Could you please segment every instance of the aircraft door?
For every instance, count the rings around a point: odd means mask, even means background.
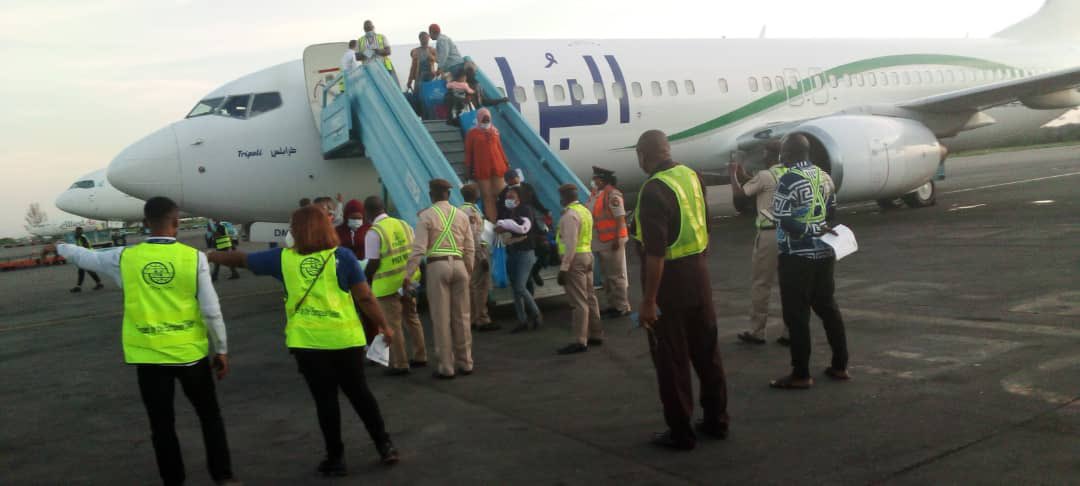
[[[828,103],[829,99],[829,87],[826,76],[821,68],[809,68],[808,72],[810,88],[811,92],[810,97],[815,105],[824,105]]]
[[[802,80],[798,70],[793,68],[784,68],[784,76],[787,96],[789,105],[794,106],[800,106],[804,103],[805,89],[800,89]]]

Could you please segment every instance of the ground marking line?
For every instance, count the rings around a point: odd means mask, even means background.
[[[1035,182],[1052,179],[1080,175],[1080,172],[1069,172],[1071,173],[1060,174],[1036,178],[1001,183],[975,187],[955,190],[941,193],[944,195],[949,194],[954,194],[974,191],[1001,187],[1020,184]]]

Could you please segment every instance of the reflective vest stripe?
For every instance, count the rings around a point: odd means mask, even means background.
[[[435,256],[455,256],[459,258],[463,256],[463,252],[459,247],[452,233],[452,224],[456,217],[458,209],[452,206],[449,215],[445,214],[439,207],[432,205],[431,207],[437,214],[444,227],[426,254],[428,257]],[[442,248],[443,244],[449,242],[450,248]]]
[[[227,235],[216,238],[215,242],[215,246],[217,250],[227,249],[232,247],[232,240],[230,236]]]
[[[198,250],[179,243],[142,243],[122,250],[120,266],[124,298],[124,312],[122,330],[122,339],[125,361],[132,364],[182,364],[194,362],[206,357],[209,348],[206,330],[197,298]]]
[[[579,202],[574,202],[566,207],[567,211],[573,211],[579,216],[580,226],[578,233],[578,238],[574,249],[575,253],[591,253],[592,231],[592,216],[588,210]],[[566,249],[561,238],[561,224],[558,233],[557,231],[556,239],[558,250],[560,255],[566,254]]]
[[[301,255],[292,249],[284,249],[281,253],[282,278],[286,292],[285,310],[287,318],[285,333],[287,346],[291,348],[335,350],[366,345],[366,337],[350,292],[340,289],[337,270],[336,248],[325,250],[305,255]],[[304,300],[297,309],[297,301]]]
[[[680,228],[676,240],[666,249],[665,260],[672,260],[702,253],[708,248],[707,223],[705,213],[705,204],[699,179],[693,170],[680,163],[671,168],[654,174],[645,184],[655,179],[663,183],[671,189],[675,195],[680,209]],[[635,211],[635,239],[642,241],[640,218],[641,197],[644,192],[644,184],[638,195],[637,211]]]
[[[610,193],[615,191],[614,187],[608,186],[597,194],[596,200],[592,209],[592,215],[595,222],[596,230],[596,238],[602,242],[610,242],[618,238],[628,238],[628,231],[625,225],[617,232],[618,224],[617,218],[607,206],[608,197]]]
[[[755,222],[756,227],[759,229],[770,229],[776,227],[776,222],[762,215],[762,210],[771,213],[771,208],[756,208],[758,212]],[[776,184],[778,184],[781,177],[788,172],[789,169],[785,166],[781,164],[777,164],[766,170],[774,177]]]
[[[412,230],[407,223],[399,219],[387,217],[380,220],[370,228],[378,234],[380,241],[379,268],[377,273],[373,276],[372,289],[377,298],[392,295],[401,288],[413,240]],[[420,273],[418,268],[410,279],[416,281],[420,281]]]

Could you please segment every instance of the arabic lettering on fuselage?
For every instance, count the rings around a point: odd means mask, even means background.
[[[294,146],[280,146],[269,150],[271,157],[286,156],[290,157],[298,151]],[[245,150],[241,149],[237,150],[237,158],[249,159],[255,157],[263,157],[263,148],[253,150]]]
[[[577,79],[567,78],[570,106],[550,106],[550,100],[537,101],[539,117],[539,131],[542,138],[551,145],[550,133],[553,128],[563,128],[602,125],[608,122],[608,95],[603,78],[593,56],[583,55],[582,57],[590,73],[594,86],[598,86],[602,99],[597,99],[596,103],[584,104],[579,97],[574,96],[575,88],[584,91],[584,87],[580,85]],[[619,123],[626,124],[630,122],[630,109],[626,83],[620,65],[614,56],[605,54],[604,58],[610,68],[616,84],[622,87],[618,97],[619,108]],[[512,94],[517,85],[513,72],[506,58],[496,56],[495,60],[503,79],[506,92]],[[550,68],[555,56],[549,52],[544,56],[545,68]],[[532,84],[547,93],[545,80],[534,80]],[[559,145],[562,150],[569,149],[569,138],[562,138]],[[521,110],[520,103],[511,95],[511,103],[517,110]]]

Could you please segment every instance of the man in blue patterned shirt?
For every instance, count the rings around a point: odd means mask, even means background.
[[[828,227],[836,208],[834,184],[829,175],[809,161],[809,142],[805,135],[796,133],[785,137],[781,150],[781,160],[790,170],[779,179],[773,202],[772,212],[777,221],[778,261],[778,272],[784,321],[790,333],[791,373],[769,383],[774,388],[808,388],[814,383],[808,370],[811,347],[809,325],[811,308],[822,320],[832,353],[831,366],[825,370],[825,375],[838,380],[848,380],[846,338],[842,318],[834,297],[834,274],[835,256],[833,250],[819,238],[826,233],[835,233]]]

